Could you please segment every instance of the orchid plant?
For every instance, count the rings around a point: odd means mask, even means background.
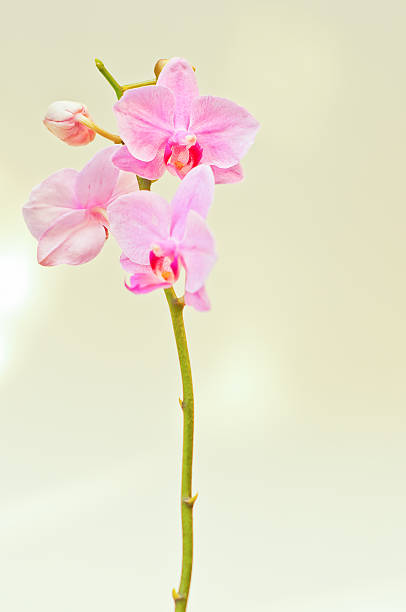
[[[37,259],[44,266],[84,264],[97,256],[110,234],[115,238],[122,251],[120,262],[126,274],[125,287],[136,295],[163,288],[169,306],[178,353],[182,380],[183,442],[181,488],[181,511],[183,551],[180,584],[173,594],[176,612],[185,612],[188,603],[193,559],[193,507],[197,497],[192,492],[194,409],[192,378],[183,315],[185,304],[203,312],[211,308],[204,284],[216,260],[215,242],[205,219],[213,200],[215,183],[237,183],[243,176],[240,161],[252,144],[259,126],[256,120],[242,107],[227,99],[210,96],[199,96],[195,70],[185,59],[158,60],[154,70],[156,79],[121,86],[100,60],[96,60],[97,67],[113,88],[118,99],[113,108],[117,119],[119,135],[110,133],[96,125],[83,104],[70,101],[58,101],[50,105],[44,119],[45,126],[63,141],[72,146],[87,145],[99,134],[114,143],[96,154],[81,171],[63,169],[53,174],[35,187],[23,209],[24,218],[31,233],[38,240]],[[170,204],[149,188],[167,171],[180,179],[179,186]],[[178,298],[173,287],[184,270],[184,293]]]

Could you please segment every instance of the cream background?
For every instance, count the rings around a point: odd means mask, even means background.
[[[42,269],[35,262],[35,243],[22,222],[21,207],[33,186],[61,167],[80,168],[105,142],[98,138],[87,148],[72,149],[53,138],[40,123],[49,102],[66,98],[85,102],[99,125],[115,130],[111,107],[115,95],[94,68],[93,57],[100,57],[122,83],[149,78],[156,58],[183,55],[196,65],[201,92],[228,97],[249,109],[263,125],[255,145],[244,161],[244,183],[218,187],[209,220],[221,255],[208,284],[213,310],[207,315],[188,310],[186,317],[197,397],[195,487],[200,496],[196,508],[196,557],[190,604],[191,612],[226,610],[236,612],[398,612],[406,610],[405,364],[406,360],[405,226],[405,98],[406,4],[402,1],[324,0],[179,3],[100,2],[64,2],[7,3],[2,12],[2,47],[0,313],[1,366],[0,609],[5,612],[117,612],[171,610],[170,589],[178,584],[180,536],[178,503],[181,417],[177,401],[181,386],[166,304],[160,292],[137,298],[123,289],[117,246],[110,239],[98,259],[80,268]],[[168,176],[155,188],[170,197],[177,181]]]

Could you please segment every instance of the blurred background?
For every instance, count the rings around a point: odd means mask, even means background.
[[[181,554],[179,495],[181,413],[177,401],[182,389],[167,305],[162,292],[137,297],[124,290],[117,245],[110,239],[97,259],[81,267],[41,268],[36,262],[36,243],[23,223],[21,208],[34,186],[60,167],[81,168],[95,152],[109,143],[98,137],[89,147],[71,148],[54,138],[40,123],[47,107],[53,100],[70,99],[85,102],[97,124],[115,132],[114,93],[95,68],[94,57],[100,57],[121,83],[149,79],[157,58],[181,55],[195,65],[201,93],[227,97],[246,107],[263,125],[254,146],[243,162],[246,178],[242,184],[218,186],[209,219],[220,257],[207,284],[213,310],[205,315],[188,309],[186,317],[196,392],[196,441],[194,488],[199,494],[195,516],[196,552],[189,611],[278,612],[398,612],[406,610],[405,366],[406,362],[405,211],[405,50],[406,5],[403,1],[265,0],[183,3],[124,1],[116,5],[73,0],[64,6],[42,0],[34,3],[9,3],[4,10],[2,28],[2,109],[0,265],[0,379],[2,391],[0,426],[0,609],[5,612],[171,611],[171,588],[178,585]],[[178,181],[168,175],[154,188],[169,199]]]

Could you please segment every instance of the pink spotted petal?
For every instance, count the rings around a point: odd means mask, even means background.
[[[164,86],[171,90],[175,98],[175,113],[174,120],[176,129],[188,130],[192,105],[193,100],[199,96],[197,81],[192,67],[185,59],[174,57],[165,65],[158,78],[157,85]]]
[[[75,192],[75,185],[78,174],[77,170],[69,169],[63,169],[53,174],[46,179],[32,190],[29,200],[23,207],[23,215],[28,228],[35,238],[39,239],[41,236],[57,219],[78,206],[76,201]]]
[[[195,211],[191,210],[187,216],[185,235],[179,248],[186,271],[186,277],[185,288],[187,292],[194,293],[202,288],[210,271],[216,260],[217,256],[215,250],[214,240],[209,230],[205,220]]]
[[[113,157],[113,163],[122,170],[133,173],[150,180],[157,180],[164,174],[166,166],[165,167],[164,157],[165,147],[162,147],[158,152],[155,158],[149,162],[142,161],[132,156],[126,146],[121,146]]]
[[[185,292],[184,298],[185,304],[193,307],[199,311],[206,311],[210,310],[211,306],[205,287],[204,286],[198,291],[193,293]]]
[[[192,103],[191,124],[189,131],[196,135],[198,143],[203,149],[201,164],[212,164],[222,168],[233,166],[239,162],[253,143],[259,125],[255,118],[242,107],[227,99],[209,96],[201,96]]]
[[[103,247],[106,237],[105,228],[84,210],[76,210],[67,213],[62,217],[43,234],[39,241],[37,255],[39,264],[46,266],[52,266],[62,264],[77,265],[88,262],[96,256]]]
[[[214,175],[215,183],[218,184],[233,183],[241,181],[243,178],[243,172],[242,168],[240,164],[236,164],[236,165],[229,168],[220,168],[216,166],[211,166]]]
[[[149,253],[153,245],[166,240],[169,236],[170,220],[170,207],[166,201],[157,194],[146,191],[139,191],[119,198],[109,206],[110,231],[114,236],[126,256],[136,263],[145,265],[149,264]]]
[[[112,162],[112,157],[114,153],[120,145],[113,145],[98,152],[86,165],[78,175],[76,186],[76,194],[82,208],[89,208],[95,206],[105,207],[109,201],[111,197],[117,182],[119,174],[119,170]]]
[[[209,166],[197,166],[187,174],[180,184],[172,201],[172,222],[171,233],[177,240],[181,240],[185,232],[186,220],[188,214],[190,210],[196,211],[201,217],[206,218],[210,206],[214,197],[214,180],[213,173]]]
[[[145,162],[153,160],[159,151],[165,144],[173,132],[174,126],[174,118],[175,100],[171,91],[165,87],[154,85],[126,91],[121,99],[114,105],[114,109],[118,123],[120,135],[134,157]]]

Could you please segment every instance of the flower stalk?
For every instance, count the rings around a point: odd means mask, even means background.
[[[172,593],[175,604],[175,612],[184,612],[187,606],[191,581],[193,558],[193,508],[197,495],[192,496],[192,475],[193,453],[194,421],[194,400],[191,368],[183,317],[184,303],[182,299],[178,299],[173,288],[165,289],[165,295],[169,306],[177,348],[182,379],[183,397],[180,402],[183,413],[183,442],[182,465],[181,494],[182,546],[182,570],[178,592],[174,589]]]
[[[122,86],[122,90],[125,91],[146,86],[156,85],[156,79],[151,79],[153,80],[147,80],[130,84],[124,85]]]
[[[111,141],[117,144],[124,144],[120,136],[109,132],[100,127],[92,121],[83,115],[82,115],[77,117],[77,120],[82,124],[88,127],[98,134]]]
[[[178,590],[173,589],[172,594],[175,605],[175,612],[185,612],[187,606],[190,588],[193,562],[193,508],[198,494],[192,495],[192,476],[194,429],[194,399],[191,367],[183,316],[183,311],[185,304],[184,299],[177,297],[173,287],[164,290],[169,307],[177,349],[182,381],[183,397],[179,402],[183,413],[183,440],[181,490],[182,553],[182,565],[180,582]],[[140,190],[149,190],[152,182],[137,176]]]
[[[124,92],[128,90],[156,84],[157,79],[153,79],[124,85],[120,85],[116,79],[113,76],[107,69],[102,61],[96,58],[95,61],[96,66],[100,72],[113,88],[115,92],[118,99],[120,99],[124,93]]]
[[[115,92],[118,99],[122,98],[123,90],[121,86],[113,76],[107,69],[102,61],[96,58],[95,61],[96,66],[100,72],[113,88]]]

